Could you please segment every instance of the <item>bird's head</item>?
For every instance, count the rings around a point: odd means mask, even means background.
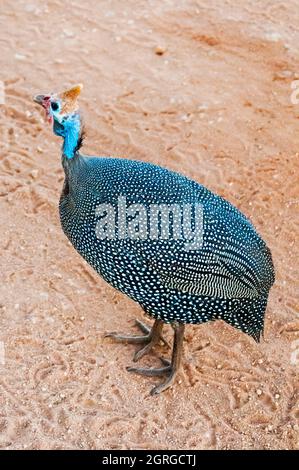
[[[64,138],[65,140],[65,148],[64,146],[65,153],[68,158],[72,158],[73,152],[82,133],[81,130],[81,125],[78,105],[77,101],[83,86],[79,84],[63,92],[59,93],[39,94],[34,96],[33,100],[44,108],[46,112],[46,116],[49,122],[53,124],[53,130],[55,134]]]
[[[83,84],[78,84],[67,90],[63,92],[59,93],[41,94],[34,96],[33,100],[40,105],[46,110],[46,115],[48,119],[51,123],[55,120],[61,124],[71,118],[74,114],[78,113],[78,106],[77,99],[80,94],[83,87]]]

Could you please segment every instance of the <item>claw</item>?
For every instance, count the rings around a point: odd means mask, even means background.
[[[175,380],[177,371],[176,371],[171,368],[171,372],[169,376],[166,381],[156,386],[150,391],[150,395],[153,396],[158,394],[164,391],[170,387],[172,387],[171,386]]]

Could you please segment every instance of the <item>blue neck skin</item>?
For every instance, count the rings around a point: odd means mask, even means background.
[[[78,113],[73,113],[75,114],[65,117],[60,123],[54,116],[53,129],[54,133],[59,136],[63,138],[64,140],[62,148],[63,152],[67,159],[72,159],[75,155],[78,142],[80,135],[81,125],[80,121],[80,117]]]

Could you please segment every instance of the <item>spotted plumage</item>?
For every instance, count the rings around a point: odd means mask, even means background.
[[[54,122],[54,132],[64,138],[62,162],[65,173],[65,180],[59,204],[61,224],[64,232],[75,248],[92,267],[110,284],[140,304],[145,312],[159,322],[170,323],[174,325],[190,323],[195,324],[220,319],[250,335],[258,341],[263,330],[266,305],[269,291],[274,281],[274,272],[271,253],[248,219],[236,208],[198,183],[179,174],[158,166],[143,162],[117,158],[83,156],[79,151],[81,140],[81,126],[80,116],[73,103],[59,103],[59,96],[68,97],[67,93],[62,95],[47,95],[44,107],[49,111],[49,101],[58,103],[58,110],[76,109],[69,114],[52,114]],[[147,209],[138,225],[150,232],[149,222],[150,208],[156,205],[198,205],[202,207],[203,234],[202,247],[189,251],[184,248],[184,239],[153,239],[149,236],[140,239],[132,237],[123,238],[117,237],[101,239],[97,236],[98,206],[112,205],[117,216],[117,204],[120,197],[125,198],[127,205],[137,204]],[[80,90],[76,90],[69,95],[74,102]],[[115,235],[121,230],[116,216],[115,223]],[[37,101],[41,104],[41,99],[39,94]]]

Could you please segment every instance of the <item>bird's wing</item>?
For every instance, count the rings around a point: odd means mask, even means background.
[[[184,244],[177,241],[161,242],[156,244],[156,248],[151,250],[145,261],[149,268],[154,270],[162,283],[167,287],[191,294],[227,299],[246,298],[257,298],[262,292],[267,290],[267,277],[268,249],[255,233],[248,221],[240,217],[238,221],[230,219],[229,215],[224,219],[218,218],[206,219],[206,230],[204,234],[204,242],[202,248],[196,251],[184,251]],[[268,284],[272,284],[270,278]],[[217,234],[223,235],[218,237]]]
[[[193,261],[169,260],[161,262],[153,257],[149,260],[148,265],[157,272],[157,274],[166,287],[174,288],[180,291],[198,295],[228,299],[239,298],[255,298],[260,295],[245,267],[240,264],[236,266],[232,258],[226,257],[216,254],[202,252],[198,253],[197,260]]]

